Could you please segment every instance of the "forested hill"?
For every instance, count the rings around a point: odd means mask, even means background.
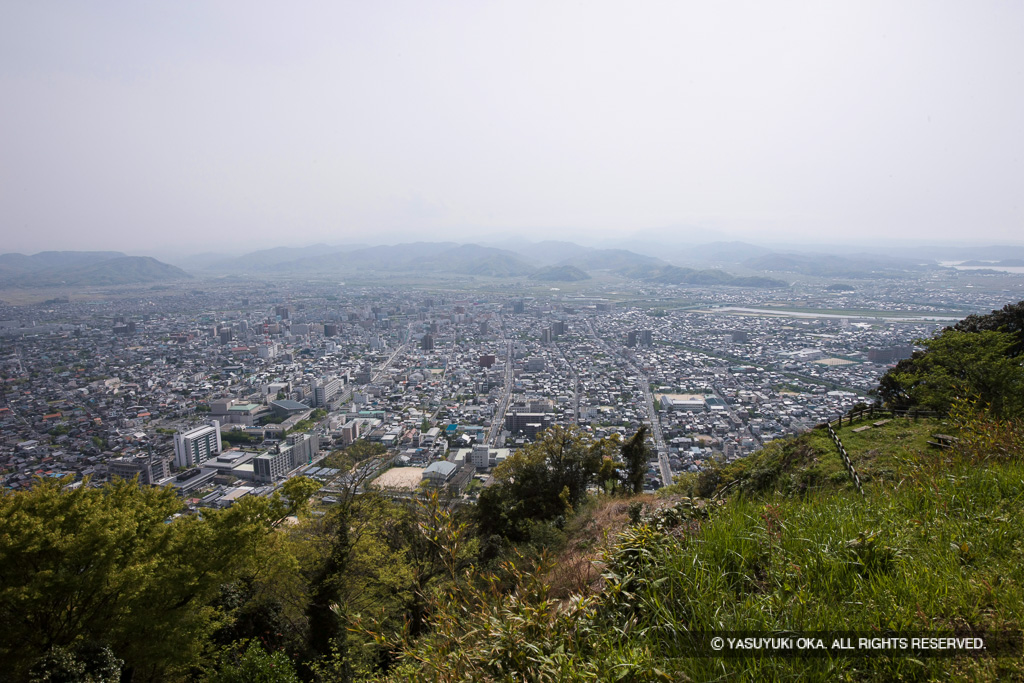
[[[244,497],[229,508],[176,517],[182,505],[171,492],[124,483],[68,488],[67,482],[41,481],[33,490],[0,496],[0,680],[261,681],[431,680],[668,681],[707,680],[1020,680],[1024,672],[1019,646],[972,656],[717,657],[700,635],[741,631],[762,634],[839,630],[869,635],[956,634],[990,638],[1021,630],[1024,606],[1024,424],[1017,399],[1002,393],[1021,379],[1019,303],[989,315],[971,318],[924,343],[921,353],[892,370],[873,411],[835,428],[863,487],[859,490],[825,427],[774,443],[745,459],[686,476],[657,495],[638,493],[649,456],[644,429],[628,440],[596,439],[576,428],[553,428],[500,465],[475,504],[451,505],[440,495],[396,499],[352,479],[349,494],[324,507],[313,495],[319,484],[296,477],[275,498]],[[370,444],[358,443],[331,458],[342,469],[379,456]],[[927,418],[900,412],[907,407],[936,413]]]

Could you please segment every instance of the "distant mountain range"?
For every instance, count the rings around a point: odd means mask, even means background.
[[[193,278],[189,274],[179,268],[167,264],[150,257],[127,256],[119,252],[95,252],[53,251],[28,255],[13,253],[0,255],[0,287],[99,286],[151,283]]]
[[[662,284],[717,285],[772,288],[789,286],[782,273],[813,277],[855,279],[904,276],[944,268],[934,258],[951,254],[947,248],[923,247],[917,252],[906,249],[893,249],[892,253],[812,253],[795,248],[785,253],[745,242],[715,242],[689,247],[672,246],[643,254],[631,249],[590,247],[567,241],[517,242],[508,240],[496,246],[450,242],[421,242],[372,246],[356,244],[269,248],[233,255],[206,253],[174,261],[194,274],[233,276],[285,275],[294,277],[322,275],[341,276],[378,272],[411,275],[456,275],[503,278],[529,278],[535,281],[564,282],[582,281],[600,273]],[[115,251],[80,252],[54,251],[31,254],[0,254],[0,286],[90,286],[160,282],[191,277],[185,270],[148,257],[130,257]],[[966,265],[1007,266],[1023,264],[1024,247],[978,247],[964,250],[959,260],[973,258]]]
[[[587,271],[615,270],[636,265],[668,265],[665,261],[619,249],[596,249],[565,242],[526,243],[520,248],[512,249],[448,242],[419,242],[356,248],[329,247],[322,245],[297,249],[271,249],[210,263],[205,270],[236,274],[265,272],[280,274],[340,274],[373,271],[432,274],[446,273],[490,277],[529,277],[539,273],[536,279],[590,277]],[[543,271],[547,266],[563,270]]]

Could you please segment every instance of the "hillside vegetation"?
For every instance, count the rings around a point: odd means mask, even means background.
[[[610,534],[600,555],[603,580],[594,588],[556,599],[556,585],[519,565],[504,567],[518,584],[510,593],[489,593],[466,585],[437,607],[429,637],[408,644],[405,668],[391,680],[498,680],[519,676],[529,680],[892,680],[1002,679],[1024,676],[1020,656],[982,658],[846,657],[730,659],[699,655],[700,634],[719,632],[851,631],[882,636],[910,632],[974,634],[1019,629],[1024,608],[1024,570],[1022,566],[1024,466],[1018,454],[993,456],[967,445],[956,451],[928,447],[932,432],[956,427],[948,422],[899,420],[855,435],[848,427],[839,433],[862,473],[866,494],[857,493],[831,441],[820,432],[781,442],[735,465],[678,484],[661,503],[648,501],[629,526]],[[976,419],[961,428],[1007,440],[1006,426]],[[600,509],[621,504],[610,498],[580,516],[609,516]],[[556,567],[580,549],[570,536]],[[710,498],[731,483],[731,493],[722,498]],[[551,568],[542,566],[540,576],[552,577]],[[680,495],[705,492],[707,499]]]

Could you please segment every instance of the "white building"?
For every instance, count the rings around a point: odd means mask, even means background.
[[[343,382],[336,378],[325,378],[319,381],[314,380],[310,382],[313,396],[313,407],[324,407],[336,395],[340,392],[343,387]]]
[[[490,450],[487,444],[476,444],[472,450],[472,462],[475,468],[480,469],[486,469],[492,466],[491,459]]]
[[[208,426],[199,427],[183,433],[179,432],[174,437],[175,456],[174,461],[175,466],[182,468],[194,467],[222,452],[222,445],[220,427],[220,423],[215,420]]]

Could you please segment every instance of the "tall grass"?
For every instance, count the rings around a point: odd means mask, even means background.
[[[688,500],[626,529],[604,553],[605,587],[596,595],[557,600],[537,577],[546,575],[519,566],[506,569],[520,589],[508,593],[470,586],[437,606],[433,636],[405,646],[404,667],[395,679],[556,681],[593,680],[1024,680],[1022,656],[921,658],[905,656],[854,656],[720,658],[695,651],[691,635],[715,632],[845,631],[879,635],[913,632],[983,633],[1021,628],[1024,599],[1024,468],[1020,455],[1005,450],[1000,458],[979,460],[977,453],[929,450],[924,445],[936,424],[894,424],[891,429],[852,434],[844,430],[842,437],[865,476],[865,496],[852,490],[828,436],[816,435],[775,447],[762,457],[722,473],[722,483],[743,479],[725,505],[695,505]]]

